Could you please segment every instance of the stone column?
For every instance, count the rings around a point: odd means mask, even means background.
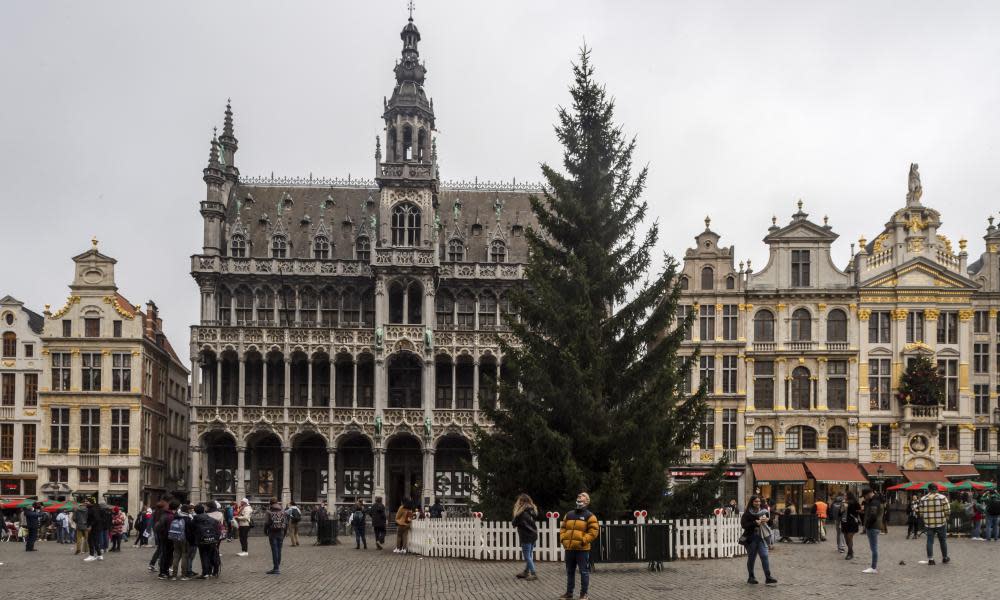
[[[238,384],[238,406],[242,408],[245,404],[245,394],[246,374],[245,355],[241,354],[239,357],[238,372],[239,383]]]
[[[336,504],[337,492],[336,463],[336,448],[327,448],[328,457],[327,474],[327,489],[326,500],[329,511],[333,512],[333,508]]]
[[[422,401],[422,405],[425,417],[432,417],[433,411],[435,405],[434,398],[435,381],[434,362],[433,358],[424,360],[424,376],[422,381],[423,385]]]
[[[745,368],[744,373],[746,381],[745,389],[746,399],[745,410],[748,412],[754,411],[754,369],[755,359],[752,357],[745,357]]]
[[[457,362],[453,358],[452,363],[451,398],[451,403],[450,408],[454,410],[457,405]]]
[[[434,468],[434,448],[425,448],[423,458],[423,493],[424,497],[429,499],[427,504],[433,504],[435,495]],[[432,440],[427,440],[426,443],[430,444]]]
[[[216,355],[216,370],[213,393],[214,399],[214,404],[217,406],[221,405],[221,392],[222,370],[222,363],[221,354]]]
[[[774,410],[779,411],[786,410],[786,404],[787,400],[786,391],[786,360],[780,357],[775,360],[776,365],[775,386],[775,403]]]
[[[352,357],[353,378],[352,395],[352,407],[357,409],[358,405],[358,364],[357,357]]]
[[[191,377],[192,393],[192,404],[197,406],[202,404],[202,392],[200,387],[201,383],[200,378],[202,366],[200,358],[193,358],[192,361]]]
[[[245,460],[247,447],[241,446],[237,446],[237,464],[236,487],[237,500],[246,497],[246,491],[245,487],[246,477],[246,462]]]
[[[385,497],[385,484],[384,480],[385,462],[385,450],[379,445],[374,450],[374,495]]]
[[[816,401],[815,405],[818,410],[828,410],[827,397],[827,383],[828,379],[827,370],[827,358],[821,356],[818,360],[818,367],[816,377],[817,384],[816,389]]]
[[[329,405],[331,409],[336,405],[336,364],[335,355],[331,355],[329,359],[329,380],[330,398]]]
[[[291,448],[287,446],[281,446],[283,463],[282,466],[282,478],[281,501],[284,505],[291,501],[291,488],[290,484],[291,476],[291,467],[290,462]]]
[[[313,405],[313,363],[311,357],[307,361],[307,405],[310,409]]]
[[[284,367],[284,378],[283,401],[283,406],[287,408],[290,404],[291,371],[290,367],[291,361],[290,357],[285,356],[283,361]]]
[[[201,502],[205,500],[202,494],[202,479],[201,464],[202,456],[200,447],[193,444],[190,448],[190,477],[189,488],[191,491],[191,497],[193,502]]]
[[[480,378],[480,363],[478,357],[473,363],[474,368],[473,387],[473,410],[478,412],[480,409],[479,386]]]
[[[972,322],[974,315],[974,311],[969,309],[959,311],[958,338],[960,356],[959,369],[959,394],[958,405],[959,413],[963,415],[972,415],[974,411],[971,399],[970,366],[971,353],[973,349],[972,336]]]
[[[262,358],[262,391],[261,406],[268,406],[268,360],[266,354]]]

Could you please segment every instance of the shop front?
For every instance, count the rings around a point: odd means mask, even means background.
[[[814,501],[815,493],[814,482],[808,478],[803,463],[799,462],[773,462],[771,463],[755,463],[751,465],[753,473],[755,493],[768,500],[769,504],[777,510],[782,512],[786,507],[794,506],[797,513],[803,503],[811,505]]]
[[[941,465],[940,469],[947,478],[947,480],[954,483],[965,480],[971,479],[976,480],[979,476],[979,471],[974,465],[968,464],[950,464],[948,465]]]
[[[889,462],[876,462],[874,463],[862,463],[861,467],[871,484],[872,489],[884,492],[887,487],[902,482],[905,477],[897,464]]]
[[[746,503],[745,494],[744,477],[745,473],[742,467],[731,467],[725,471],[719,498],[727,505],[731,500],[736,499],[738,504],[742,508]],[[686,467],[676,467],[669,470],[672,485],[683,485],[694,482],[708,474],[709,470]]]
[[[815,492],[813,501],[806,504],[811,504],[820,498],[829,504],[835,496],[844,495],[849,491],[859,492],[860,487],[867,484],[868,480],[861,471],[856,463],[839,461],[840,462],[805,462],[807,474],[812,482]]]
[[[983,482],[990,482],[997,483],[1000,479],[1000,464],[996,463],[977,463],[974,465],[976,468],[978,473],[976,479]]]

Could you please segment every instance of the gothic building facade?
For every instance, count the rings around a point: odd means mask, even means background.
[[[37,483],[36,464],[38,433],[41,418],[38,409],[38,391],[42,368],[42,346],[40,336],[44,317],[25,307],[22,302],[9,295],[0,299],[0,337],[3,341],[0,356],[0,496],[6,497],[35,496]]]
[[[900,481],[941,480],[996,476],[999,462],[997,429],[1000,419],[997,400],[1000,341],[1000,233],[991,220],[985,236],[986,252],[970,266],[964,239],[955,253],[950,240],[940,233],[940,212],[923,205],[919,175],[912,165],[908,199],[870,242],[862,237],[852,258],[841,270],[832,259],[829,248],[838,237],[824,219],[821,225],[810,220],[801,205],[784,228],[774,219],[763,240],[769,247],[768,265],[756,272],[749,262],[736,264],[733,249],[718,247],[720,236],[708,228],[696,237],[697,246],[685,254],[680,315],[695,313],[685,353],[702,349],[691,379],[692,390],[705,379],[711,408],[686,462],[671,469],[676,481],[700,476],[708,465],[725,456],[729,463],[727,496],[742,499],[756,488],[779,503],[807,504],[852,486]],[[939,406],[917,406],[895,396],[908,361],[921,354],[935,362],[944,381],[945,402]]]
[[[475,425],[486,425],[479,408],[495,400],[497,380],[505,375],[499,344],[510,311],[507,292],[522,276],[527,253],[524,231],[531,224],[530,185],[442,182],[438,174],[435,109],[424,88],[426,66],[418,58],[419,33],[411,18],[401,32],[402,52],[395,68],[396,86],[381,108],[385,136],[376,139],[373,180],[271,179],[242,177],[236,165],[237,144],[232,112],[227,104],[222,135],[212,140],[208,165],[203,171],[208,194],[200,207],[204,222],[204,248],[192,258],[192,274],[200,288],[201,321],[192,328],[192,490],[194,499],[247,497],[260,502],[272,496],[306,505],[322,501],[335,505],[383,495],[391,509],[407,498],[462,507],[471,500],[471,439]]]

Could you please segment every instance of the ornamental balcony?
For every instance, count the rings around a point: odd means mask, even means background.
[[[524,278],[524,264],[488,263],[442,262],[439,272],[441,278],[465,279],[472,280],[478,279],[487,280],[519,280]]]
[[[411,162],[384,162],[379,164],[377,180],[381,183],[397,181],[412,180],[430,181],[436,179],[437,175],[436,169],[434,163]]]
[[[375,253],[375,264],[378,266],[426,266],[431,267],[436,265],[437,259],[437,254],[436,249],[430,248],[376,248]]]
[[[941,420],[942,407],[939,405],[921,405],[907,404],[903,406],[903,422],[922,422],[924,423],[931,422],[935,423]]]
[[[297,259],[256,258],[240,258],[217,256],[195,255],[192,259],[191,269],[193,274],[206,273],[239,274],[269,274],[278,273],[288,276],[304,276],[327,275],[372,277],[371,267],[366,261],[350,260]]]

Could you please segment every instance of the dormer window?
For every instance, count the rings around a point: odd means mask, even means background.
[[[273,258],[287,258],[287,240],[285,236],[281,235],[276,235],[272,237],[272,245],[271,249]]]
[[[507,256],[507,250],[505,242],[501,240],[494,240],[490,245],[490,262],[495,263],[502,263],[506,262]]]
[[[315,259],[330,259],[331,247],[328,239],[324,236],[318,236],[314,239],[313,250]]]
[[[356,259],[362,261],[370,262],[370,239],[366,236],[359,236],[356,241],[356,246],[355,250],[356,254]]]
[[[246,257],[246,240],[244,236],[240,235],[234,235],[231,240],[231,256],[237,258],[242,258]]]
[[[421,217],[419,208],[411,203],[405,202],[397,205],[393,208],[391,225],[392,239],[393,246],[419,246],[420,240]]]
[[[729,275],[726,279],[726,289],[729,290],[734,290],[736,282],[735,281],[735,277]]]
[[[448,242],[447,255],[449,262],[460,262],[464,260],[465,249],[462,241],[457,239],[453,239]]]
[[[702,269],[701,274],[701,290],[710,290],[714,289],[714,271],[711,266],[707,266]]]
[[[810,286],[810,250],[791,250],[791,286],[796,287],[806,287]]]

